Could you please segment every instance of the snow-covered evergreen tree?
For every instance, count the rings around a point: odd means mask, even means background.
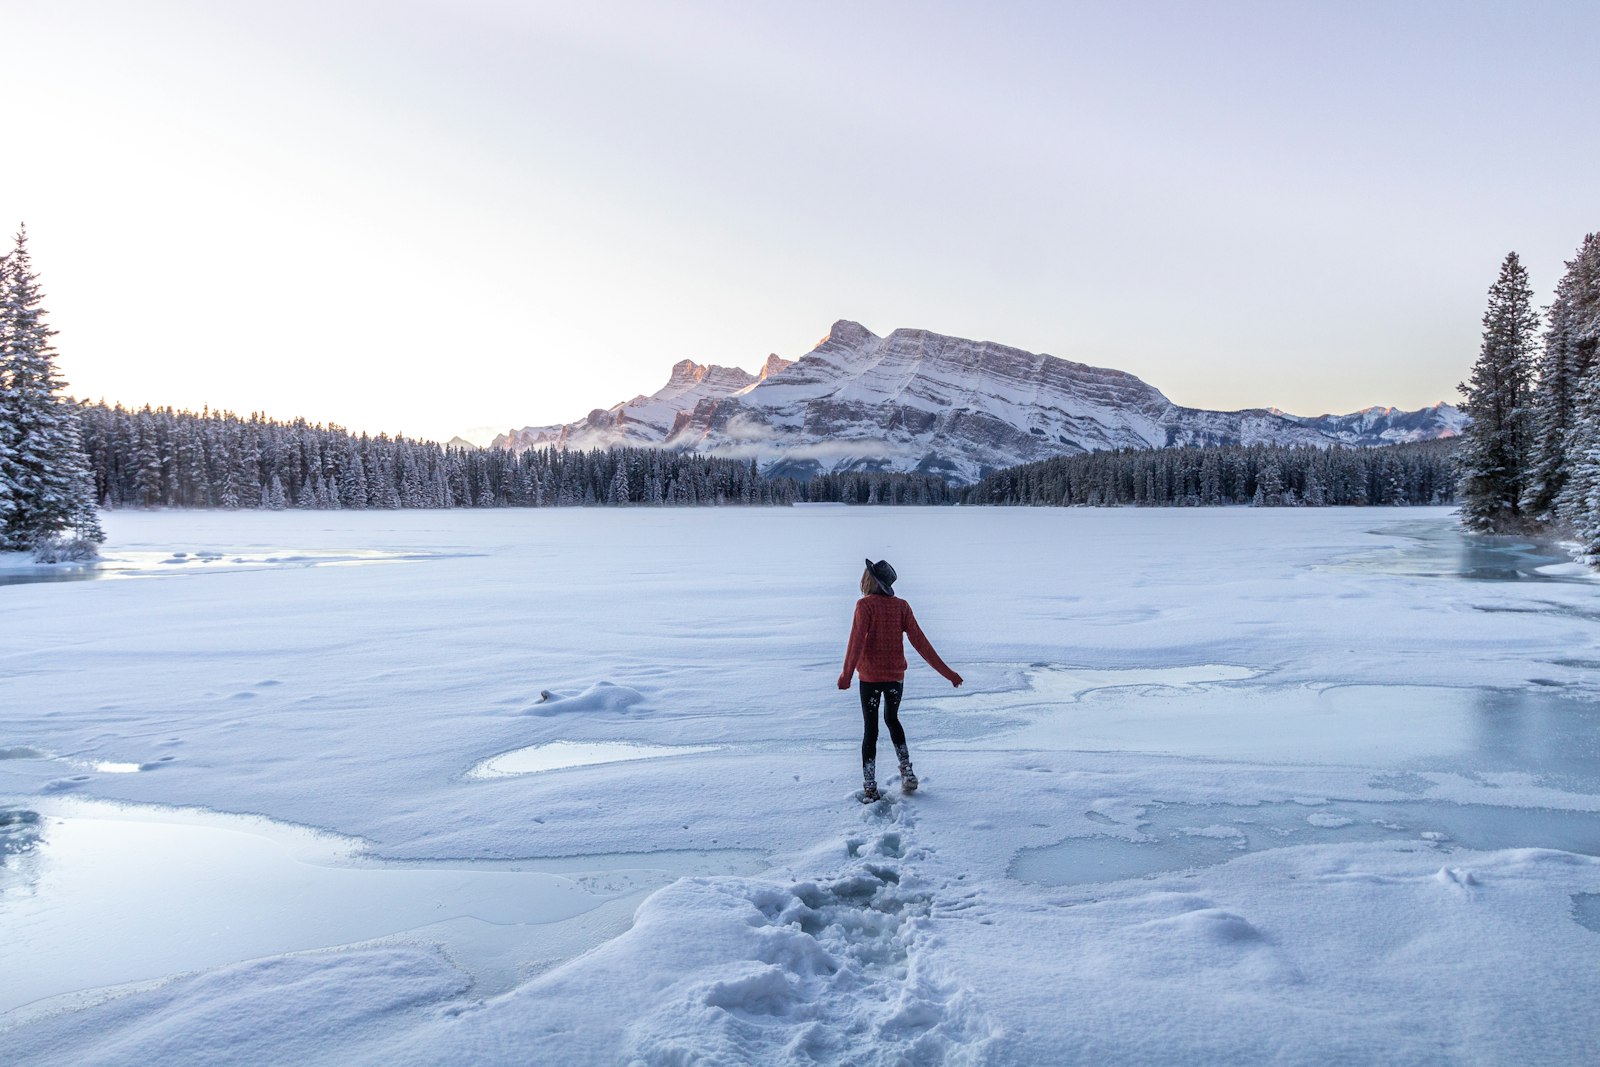
[[[1461,473],[1462,520],[1469,528],[1487,532],[1508,531],[1522,524],[1531,442],[1531,389],[1538,320],[1527,275],[1515,251],[1506,256],[1497,279],[1489,291],[1479,356],[1468,381],[1459,386],[1466,398],[1463,410],[1472,418],[1463,431],[1458,459]]]
[[[1600,332],[1600,232],[1587,235],[1559,284],[1549,315],[1534,404],[1531,470],[1523,502],[1525,511],[1534,518],[1565,525],[1575,521],[1579,494],[1567,491],[1573,462],[1590,447],[1584,436],[1588,431],[1578,426],[1578,400],[1586,379],[1595,372],[1597,336]]]
[[[1600,368],[1591,364],[1590,372],[1576,392],[1574,422],[1567,436],[1571,473],[1558,500],[1557,513],[1576,535],[1590,564],[1600,565]]]
[[[18,436],[10,396],[9,376],[3,358],[4,348],[0,347],[0,549],[8,547],[3,537],[20,505],[17,498],[21,472],[16,462],[12,443]],[[9,292],[12,267],[10,256],[0,257],[0,293]],[[4,334],[0,333],[0,346],[4,344]],[[5,328],[0,321],[0,331]]]
[[[1281,469],[1273,456],[1258,477],[1256,489],[1252,502],[1253,506],[1281,506],[1284,502],[1284,486]]]
[[[262,498],[261,507],[268,510],[284,510],[287,505],[286,495],[283,483],[275,470],[270,477],[267,489]]]
[[[38,275],[33,271],[24,227],[0,270],[0,465],[0,507],[5,521],[0,524],[0,548],[37,548],[70,530],[83,543],[104,541],[94,506],[94,485],[83,446],[78,406],[60,393],[64,385],[56,370],[51,339],[55,332],[46,325]]]
[[[1304,502],[1307,506],[1316,507],[1326,506],[1327,499],[1322,480],[1315,466],[1311,466],[1307,470],[1305,480],[1305,491]]]
[[[1550,516],[1558,526],[1574,530],[1592,562],[1600,562],[1600,234],[1589,234],[1557,289],[1556,300],[1551,309],[1549,339],[1566,374],[1570,393],[1570,413],[1560,435],[1561,455],[1566,473],[1554,495]]]
[[[611,505],[626,506],[630,501],[629,483],[624,462],[619,458],[616,464],[615,472],[611,481],[609,493]]]

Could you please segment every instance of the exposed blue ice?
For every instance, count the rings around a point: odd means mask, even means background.
[[[1600,812],[1501,807],[1496,805],[1412,802],[1329,801],[1325,804],[1269,803],[1254,805],[1154,805],[1145,809],[1134,828],[1138,838],[1103,834],[1070,838],[1053,845],[1019,851],[1010,873],[1020,880],[1052,885],[1107,882],[1223,863],[1246,852],[1327,843],[1356,841],[1405,843],[1446,854],[1458,849],[1488,850],[1541,847],[1600,857]]]
[[[761,854],[747,850],[679,851],[489,862],[386,863],[365,858],[359,842],[259,818],[61,800],[48,808],[0,806],[0,943],[5,945],[6,966],[0,969],[0,1015],[58,995],[111,987],[263,956],[385,939],[440,944],[471,975],[480,994],[494,993],[623,931],[643,894],[684,875],[745,872],[761,868]]]

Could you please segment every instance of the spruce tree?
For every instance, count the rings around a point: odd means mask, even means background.
[[[4,320],[0,318],[0,551],[9,547],[4,535],[19,507],[17,496],[21,472],[16,462],[12,443],[18,436],[13,409],[8,363],[4,360],[5,348]],[[10,256],[0,256],[0,295],[9,292],[12,268]]]
[[[1531,439],[1531,381],[1538,320],[1526,272],[1514,251],[1505,256],[1498,278],[1489,291],[1479,356],[1468,381],[1458,386],[1466,397],[1463,410],[1470,416],[1458,455],[1462,520],[1471,530],[1501,532],[1517,528],[1524,522],[1523,499],[1527,486]]]
[[[1567,454],[1571,472],[1558,501],[1557,516],[1575,532],[1589,563],[1600,566],[1600,367],[1591,364],[1590,372],[1577,391],[1573,424],[1566,436]]]
[[[82,442],[79,408],[60,394],[64,385],[56,370],[50,338],[56,333],[47,326],[37,274],[33,271],[24,227],[16,235],[14,248],[6,257],[0,287],[0,429],[5,467],[0,473],[6,499],[4,521],[0,526],[0,548],[38,548],[70,529],[84,542],[104,541],[94,507],[94,488]]]
[[[1523,509],[1534,518],[1563,525],[1573,521],[1569,506],[1576,502],[1576,494],[1567,492],[1573,462],[1585,446],[1580,437],[1575,437],[1579,395],[1596,362],[1596,334],[1600,332],[1600,234],[1588,234],[1558,285],[1549,316],[1534,401],[1533,432],[1535,436],[1529,479]]]
[[[1566,466],[1566,478],[1555,495],[1551,515],[1558,524],[1575,530],[1591,561],[1600,561],[1600,234],[1590,234],[1558,286],[1556,303],[1552,306],[1550,333],[1561,355],[1571,389],[1571,414],[1561,429],[1561,454]]]

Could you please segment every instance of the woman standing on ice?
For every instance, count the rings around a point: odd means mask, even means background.
[[[860,671],[859,693],[864,729],[862,748],[863,780],[862,803],[870,803],[880,799],[875,770],[880,704],[898,758],[903,792],[910,793],[917,788],[904,732],[898,716],[907,664],[901,639],[903,633],[926,662],[958,688],[964,679],[944,663],[922,632],[908,603],[894,595],[892,587],[898,576],[886,559],[874,563],[868,558],[860,584],[861,598],[857,603],[843,669],[837,684],[839,689],[848,690],[852,675]]]

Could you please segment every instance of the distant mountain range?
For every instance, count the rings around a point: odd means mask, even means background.
[[[667,386],[563,425],[528,427],[497,436],[491,446],[516,449],[552,445],[572,449],[630,446],[688,449],[719,456],[756,459],[766,473],[801,475],[844,470],[919,471],[970,484],[988,471],[1057,455],[1121,448],[1253,443],[1368,446],[1455,436],[1466,420],[1462,411],[1445,402],[1413,412],[1375,406],[1349,415],[1295,416],[1271,408],[1224,412],[1180,407],[1134,375],[995,344],[902,328],[880,338],[856,322],[840,320],[811,352],[793,361],[770,355],[759,374],[684,360],[674,365]]]

